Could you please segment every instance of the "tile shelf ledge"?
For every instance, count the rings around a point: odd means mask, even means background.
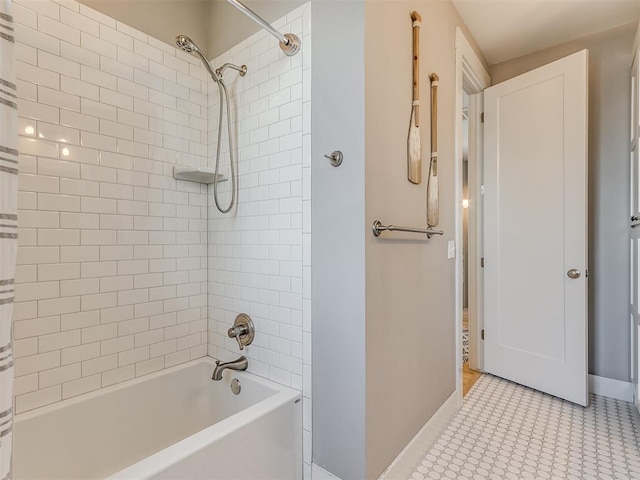
[[[200,167],[178,166],[174,166],[173,173],[173,177],[178,180],[188,181],[206,184],[210,184],[214,182],[216,176],[214,168],[210,167]],[[224,175],[218,173],[218,182],[226,181],[228,178]]]

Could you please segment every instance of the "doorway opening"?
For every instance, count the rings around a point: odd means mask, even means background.
[[[476,284],[470,277],[469,261],[471,256],[469,251],[476,248],[471,243],[470,234],[470,217],[469,213],[470,201],[469,174],[470,167],[469,162],[469,138],[470,94],[464,88],[462,98],[462,175],[462,196],[460,200],[462,208],[462,310],[463,314],[462,323],[462,356],[461,360],[463,371],[463,396],[466,396],[469,391],[480,377],[482,373],[477,369],[477,365],[470,366],[471,350],[479,348],[476,342],[470,342],[470,325],[477,326],[477,316],[474,308],[470,310],[469,293],[470,286]],[[477,352],[473,351],[474,357],[477,357]]]
[[[456,94],[455,119],[456,131],[455,152],[456,168],[455,197],[456,227],[455,231],[456,259],[456,294],[455,298],[456,380],[458,403],[462,403],[464,396],[479,377],[483,369],[484,352],[482,342],[483,314],[483,278],[480,264],[483,248],[482,232],[483,134],[482,116],[484,101],[484,89],[490,86],[490,78],[482,62],[461,30],[456,28]]]

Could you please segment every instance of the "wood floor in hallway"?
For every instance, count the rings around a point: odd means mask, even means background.
[[[467,394],[473,386],[482,375],[482,373],[474,370],[470,369],[468,361],[463,366],[463,396],[466,396]]]

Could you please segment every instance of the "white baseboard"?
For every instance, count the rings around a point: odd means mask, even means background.
[[[431,447],[445,429],[452,418],[458,412],[460,405],[458,401],[458,392],[454,391],[451,395],[421,429],[383,473],[378,480],[386,480],[405,479],[409,478],[425,454]]]
[[[616,399],[634,403],[634,390],[633,383],[589,374],[589,391],[594,394]]]
[[[340,478],[332,474],[316,464],[312,462],[312,470],[311,476],[312,480],[341,480]]]

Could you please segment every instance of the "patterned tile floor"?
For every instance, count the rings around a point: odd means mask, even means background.
[[[470,479],[479,480],[564,479],[581,480],[640,479],[640,416],[632,404],[600,396],[592,396],[590,406],[585,408],[490,375],[483,375],[466,398],[463,406],[411,476],[410,480],[441,479]]]

